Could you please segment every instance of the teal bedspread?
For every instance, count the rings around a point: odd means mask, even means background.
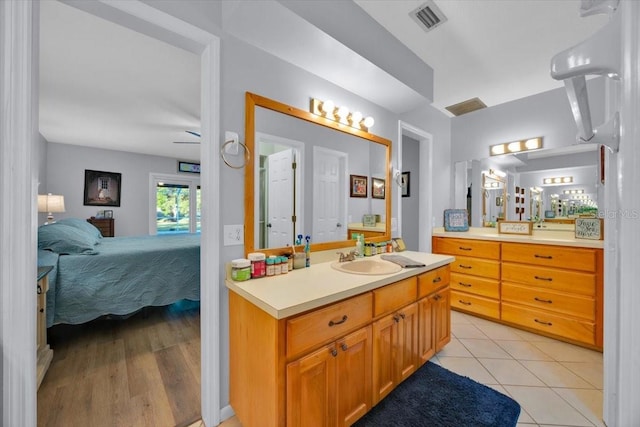
[[[38,264],[57,267],[49,274],[49,291],[47,297],[47,326],[61,323],[74,324],[84,323],[104,315],[127,315],[144,307],[167,305],[183,299],[200,300],[200,234],[172,235],[104,238],[96,246],[97,254],[57,254],[49,251],[39,250]]]

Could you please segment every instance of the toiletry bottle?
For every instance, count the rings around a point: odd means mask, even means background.
[[[364,256],[364,236],[361,232],[357,237],[356,246],[356,252],[357,252],[356,256],[360,258]]]
[[[305,238],[306,242],[305,247],[306,263],[306,267],[310,267],[310,237],[308,234]]]

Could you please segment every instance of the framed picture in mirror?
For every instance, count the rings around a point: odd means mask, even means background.
[[[372,186],[371,190],[372,198],[380,199],[384,199],[385,197],[385,183],[384,179],[376,178],[372,178]]]
[[[368,194],[367,193],[367,183],[368,179],[366,176],[358,175],[350,175],[350,197],[357,197],[366,198]]]

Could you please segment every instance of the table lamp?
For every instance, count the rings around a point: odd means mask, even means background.
[[[53,213],[65,212],[64,200],[64,196],[60,195],[53,195],[49,193],[45,195],[38,195],[38,212],[48,212],[46,224],[50,224],[55,222],[54,220]]]

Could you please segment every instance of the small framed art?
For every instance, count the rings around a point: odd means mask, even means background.
[[[602,218],[575,218],[575,238],[580,239],[602,240],[604,236],[603,230],[604,222]]]
[[[354,197],[367,198],[367,183],[368,179],[366,176],[356,175],[350,175],[350,197]]]
[[[385,182],[383,179],[377,178],[373,178],[372,176],[372,183],[371,192],[372,198],[380,199],[384,199],[385,197]]]
[[[448,209],[444,211],[444,225],[445,231],[452,231],[461,232],[469,230],[468,213],[467,209]]]

